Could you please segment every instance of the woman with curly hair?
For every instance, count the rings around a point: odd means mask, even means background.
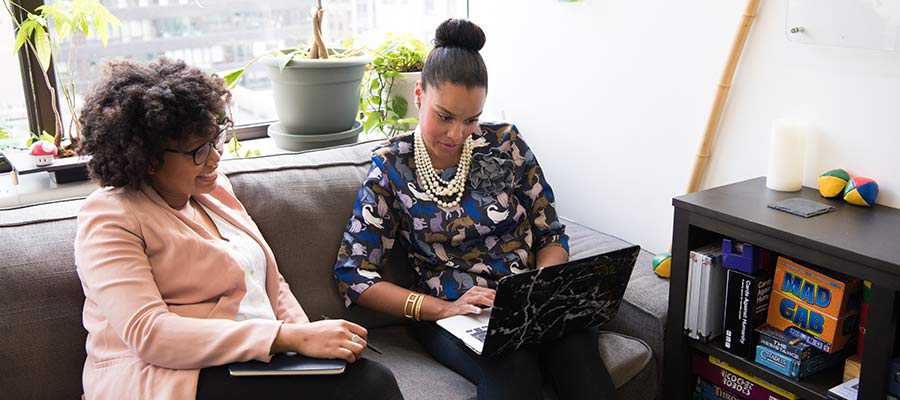
[[[541,399],[543,382],[550,381],[561,399],[612,399],[616,392],[599,352],[597,333],[592,331],[572,332],[558,340],[525,347],[490,359],[470,351],[462,342],[432,321],[456,315],[480,313],[482,307],[492,307],[498,280],[513,273],[560,264],[568,260],[568,237],[555,212],[553,193],[534,155],[515,126],[504,123],[479,123],[487,92],[487,70],[479,51],[486,41],[483,31],[471,21],[452,19],[440,24],[435,35],[435,45],[429,54],[415,91],[420,123],[414,134],[397,137],[374,151],[373,164],[358,193],[357,200],[340,247],[334,273],[348,305],[354,303],[380,311],[417,320],[412,328],[430,355],[477,385],[477,399]],[[398,243],[405,248],[419,281],[413,291],[382,279],[380,272],[385,252]]]
[[[385,367],[360,357],[366,346],[366,329],[343,320],[310,322],[279,272],[271,249],[217,167],[229,124],[225,108],[231,97],[222,80],[177,61],[162,59],[146,65],[121,60],[106,64],[101,82],[86,99],[80,119],[84,129],[83,151],[94,156],[88,165],[92,176],[103,186],[88,197],[78,215],[75,258],[85,297],[83,324],[88,332],[83,377],[84,397],[111,399],[273,398],[277,397],[401,399],[394,376]],[[317,358],[342,358],[351,363],[342,376],[231,378],[224,364],[252,360],[266,361],[279,352],[295,352]]]

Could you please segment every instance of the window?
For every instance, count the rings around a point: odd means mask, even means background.
[[[112,31],[106,48],[95,38],[81,40],[76,44],[70,41],[61,44],[62,59],[54,60],[59,82],[75,82],[77,104],[97,77],[97,68],[104,60],[120,57],[146,62],[160,56],[181,59],[208,72],[219,72],[243,66],[249,60],[268,51],[310,41],[312,31],[311,10],[315,0],[104,0],[103,2],[122,23],[121,27]],[[350,37],[373,40],[386,32],[411,34],[429,41],[436,26],[447,17],[466,17],[466,0],[323,0],[326,9],[323,30],[329,45]],[[245,75],[233,92],[233,112],[236,125],[248,125],[276,120],[270,84],[263,64],[256,64]],[[73,45],[78,47],[75,52],[68,52]],[[68,114],[68,107],[62,107],[64,114]],[[65,115],[64,122],[72,117]]]
[[[22,146],[29,135],[29,123],[26,103],[21,76],[20,66],[18,56],[11,51],[15,40],[11,17],[4,9],[0,16],[0,50],[0,76],[4,77],[0,82],[0,93],[4,93],[0,100],[0,128],[7,134],[0,133],[0,148],[11,146]]]

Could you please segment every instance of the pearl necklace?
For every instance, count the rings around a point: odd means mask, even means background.
[[[414,155],[416,170],[421,180],[425,183],[424,187],[426,192],[440,207],[448,209],[456,208],[459,204],[465,190],[465,184],[467,179],[473,146],[473,141],[471,136],[466,139],[463,145],[455,176],[449,182],[442,179],[433,166],[420,132],[416,131],[414,135]],[[444,201],[440,197],[455,199],[451,201]]]

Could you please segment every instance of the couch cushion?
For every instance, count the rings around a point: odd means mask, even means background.
[[[475,397],[475,387],[466,379],[441,365],[430,357],[423,348],[411,335],[406,327],[396,326],[369,330],[369,341],[384,351],[383,355],[367,352],[366,357],[381,362],[392,370],[406,399],[469,399]],[[654,373],[646,374],[648,369],[655,371],[655,364],[650,362],[652,358],[649,347],[644,342],[634,338],[613,332],[601,332],[598,345],[600,353],[611,374],[616,388],[620,391],[638,377],[643,380],[638,386],[649,387],[649,393],[655,393],[656,377]]]
[[[369,341],[385,353],[381,355],[370,351],[366,352],[365,357],[384,363],[394,373],[405,399],[463,399],[474,398],[475,392],[474,386],[462,376],[443,366],[428,355],[424,348],[412,336],[407,327],[403,326],[394,326],[385,328],[369,329]]]
[[[319,151],[220,162],[220,168],[229,178],[236,194],[258,226],[273,251],[282,273],[291,287],[303,289],[293,291],[311,319],[316,320],[322,315],[333,317],[344,317],[346,312],[342,299],[338,294],[332,273],[341,237],[351,214],[357,191],[368,170],[371,160],[371,152],[378,142],[366,142]]]
[[[660,278],[651,269],[654,254],[642,249],[636,262],[618,314],[604,329],[619,332],[636,337],[646,338],[648,344],[652,349],[658,366],[662,366],[664,329],[667,312],[669,285],[668,279]],[[597,231],[563,217],[562,221],[566,224],[573,256],[579,258],[626,247],[629,243],[617,237]]]
[[[620,388],[626,383],[641,372],[650,362],[652,358],[651,352],[649,346],[641,340],[613,332],[603,331],[599,336],[599,346],[600,354],[606,364],[616,388]]]
[[[81,204],[79,200],[0,210],[0,333],[0,386],[3,398],[77,398],[82,393],[81,372],[86,355],[85,346],[86,332],[82,326],[81,317],[84,296],[74,267],[73,242],[75,231],[74,216]]]
[[[351,215],[357,192],[370,167],[372,150],[380,143],[373,141],[319,151],[296,154],[285,154],[259,158],[224,161],[219,168],[228,175],[236,194],[257,224],[273,251],[283,275],[292,287],[304,287],[294,293],[312,319],[317,319],[323,314],[332,317],[347,317],[343,299],[339,296],[332,272],[342,234]],[[413,281],[412,271],[404,254],[393,251],[388,253],[382,273],[385,279],[408,287]],[[401,320],[369,310],[354,307],[352,320],[361,321],[371,326],[383,326],[396,323]]]

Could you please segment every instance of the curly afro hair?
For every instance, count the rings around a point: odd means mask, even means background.
[[[91,176],[105,186],[139,188],[150,181],[149,169],[151,165],[162,166],[164,148],[199,138],[206,138],[222,124],[230,124],[226,111],[231,95],[221,78],[209,75],[180,61],[160,58],[147,65],[125,60],[114,60],[104,64],[100,81],[86,98],[79,118],[82,128],[81,153],[93,155],[88,165]]]

